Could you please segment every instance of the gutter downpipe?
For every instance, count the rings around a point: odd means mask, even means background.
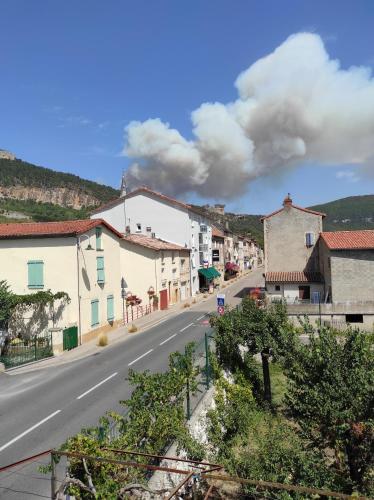
[[[79,345],[82,345],[82,341],[81,322],[81,304],[80,287],[79,266],[79,251],[80,247],[79,240],[79,236],[77,236],[76,239],[76,248],[77,268],[77,283],[78,303],[78,318],[79,338]]]

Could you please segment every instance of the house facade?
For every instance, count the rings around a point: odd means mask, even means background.
[[[92,213],[91,218],[103,218],[120,232],[131,234],[140,234],[165,240],[190,250],[190,283],[192,295],[196,294],[200,289],[199,269],[212,267],[212,226],[210,220],[189,205],[151,190],[146,187],[141,187],[99,208]]]
[[[215,226],[213,226],[212,231],[212,263],[213,265],[221,275],[220,278],[220,282],[222,283],[224,279],[225,265],[225,237],[224,232]]]
[[[24,317],[26,327],[31,334],[54,327],[61,330],[71,327],[76,327],[80,344],[88,340],[102,331],[109,330],[115,326],[121,318],[120,279],[120,244],[121,234],[103,220],[80,220],[59,222],[0,224],[0,275],[9,285],[12,291],[17,294],[30,294],[41,290],[67,293],[70,299],[69,303],[59,304],[53,313],[38,319],[39,323],[33,324],[38,318]]]
[[[282,298],[288,303],[295,303],[312,300],[317,303],[323,300],[324,292],[323,276],[320,272],[318,248],[317,241],[322,228],[322,221],[324,214],[294,205],[288,194],[283,203],[283,208],[269,215],[262,218],[264,228],[265,274],[265,283],[268,294],[276,298]]]
[[[126,294],[138,297],[141,301],[139,307],[149,306],[153,309],[157,308],[166,309],[170,305],[186,299],[191,296],[190,273],[189,264],[190,258],[188,249],[165,241],[140,234],[130,234],[124,236],[121,242],[121,274],[124,280]]]

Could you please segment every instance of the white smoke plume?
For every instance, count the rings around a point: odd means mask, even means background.
[[[192,113],[194,140],[189,142],[176,130],[158,119],[150,119],[143,122],[131,122],[126,128],[126,141],[123,153],[135,161],[128,169],[129,186],[144,184],[171,195],[193,192],[208,198],[232,198],[245,192],[250,181],[289,167],[314,162],[322,165],[369,164],[374,156],[374,81],[369,67],[352,67],[347,70],[340,69],[339,61],[330,59],[319,36],[311,33],[300,33],[290,37],[270,54],[256,62],[239,75],[235,83],[239,96],[235,103],[205,103]]]

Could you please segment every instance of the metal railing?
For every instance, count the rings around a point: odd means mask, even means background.
[[[53,356],[52,336],[51,332],[44,332],[26,339],[16,338],[10,341],[10,343],[2,348],[2,353],[0,357],[0,362],[4,364],[6,368],[11,368],[35,361],[48,357]]]

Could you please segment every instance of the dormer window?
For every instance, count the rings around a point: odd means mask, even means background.
[[[141,233],[141,223],[137,223],[136,226],[136,231],[137,233]]]

